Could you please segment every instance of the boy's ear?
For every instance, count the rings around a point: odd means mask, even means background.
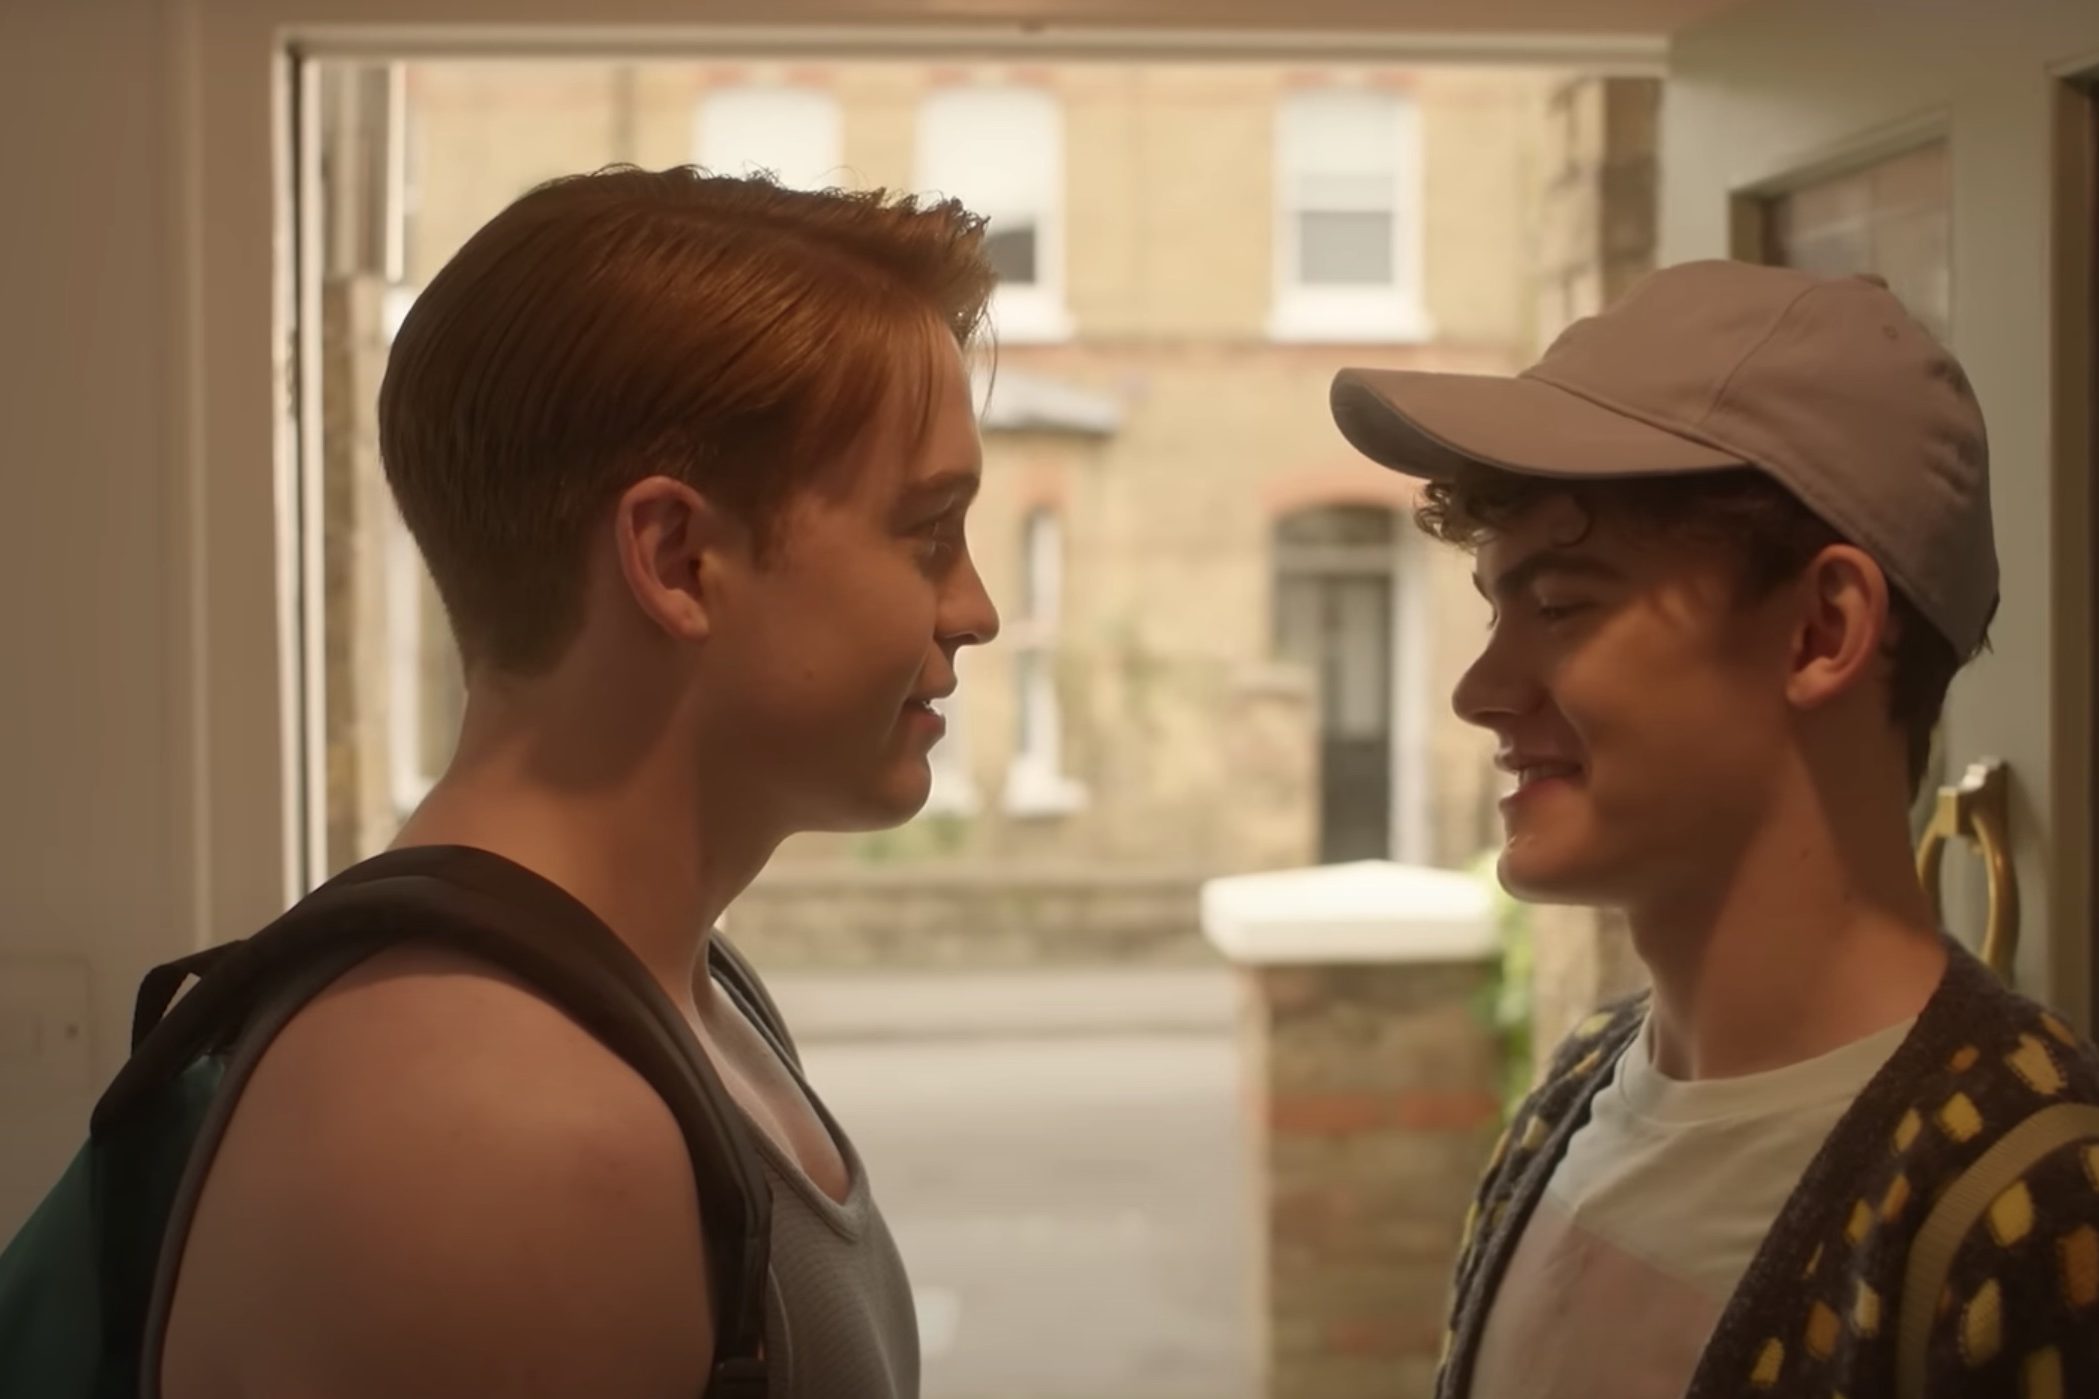
[[[1799,709],[1818,708],[1870,681],[1884,667],[1892,620],[1890,587],[1879,565],[1860,549],[1845,543],[1826,547],[1809,562],[1795,588],[1799,609],[1794,629],[1792,667],[1787,686],[1788,699]]]
[[[642,615],[673,639],[698,642],[709,636],[722,566],[750,550],[749,532],[742,522],[687,484],[661,474],[642,479],[622,493],[613,512],[614,544],[621,578]]]

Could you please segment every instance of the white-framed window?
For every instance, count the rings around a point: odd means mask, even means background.
[[[1433,334],[1422,300],[1423,255],[1420,118],[1415,102],[1406,95],[1385,90],[1334,88],[1287,93],[1278,109],[1276,135],[1276,292],[1269,330],[1282,340],[1420,341]]]
[[[1078,809],[1085,802],[1085,789],[1065,774],[1062,765],[1062,716],[1057,684],[1057,641],[1061,607],[1063,552],[1061,520],[1055,511],[1045,508],[1030,511],[1023,524],[1020,609],[1008,629],[1015,666],[1016,744],[1004,791],[1006,809],[1020,815],[1055,815]]]
[[[842,168],[842,120],[838,102],[832,94],[812,88],[770,85],[748,85],[714,89],[701,97],[694,112],[693,152],[698,164],[716,173],[742,176],[769,171],[784,186],[799,189],[822,189],[847,183]]]
[[[1021,86],[967,86],[943,89],[926,96],[919,109],[916,187],[921,191],[954,197],[987,218],[987,251],[1000,279],[992,310],[995,331],[1002,340],[1019,342],[1067,339],[1073,330],[1065,300],[1063,258],[1064,153],[1062,107],[1052,92]]]

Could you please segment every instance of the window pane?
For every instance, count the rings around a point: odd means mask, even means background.
[[[1392,171],[1388,168],[1370,172],[1322,173],[1301,173],[1294,184],[1294,207],[1303,210],[1349,210],[1367,212],[1390,212],[1395,205],[1396,188]]]
[[[1061,590],[1062,562],[1061,524],[1056,514],[1049,510],[1036,510],[1029,515],[1024,526],[1021,617],[1041,628],[1053,628],[1058,620]]]
[[[1003,223],[1036,225],[1059,202],[1063,177],[1060,109],[1051,94],[1030,88],[968,87],[939,91],[923,101],[920,111],[916,185],[920,190],[961,199],[974,211],[990,218],[994,228]]]
[[[1389,286],[1394,277],[1393,219],[1389,213],[1319,210],[1301,212],[1298,217],[1298,281],[1307,286]]]
[[[1037,232],[1033,224],[1005,222],[1005,227],[995,225],[988,229],[985,244],[988,259],[1000,282],[1007,285],[1033,285],[1038,281]]]
[[[740,175],[761,171],[773,172],[783,185],[809,190],[841,184],[841,120],[837,102],[827,93],[790,88],[740,87],[718,90],[701,98],[697,118],[697,155],[700,164],[719,173]]]
[[[1381,175],[1389,185],[1396,167],[1400,100],[1394,94],[1371,91],[1333,90],[1295,93],[1287,96],[1281,119],[1280,162],[1293,180],[1322,175]]]
[[[957,198],[988,220],[986,251],[1003,289],[1026,288],[1054,292],[1059,282],[1054,224],[1063,198],[1064,165],[1061,103],[1051,92],[1028,86],[961,86],[934,91],[920,102],[915,185],[922,194]],[[1020,312],[1016,312],[1012,328],[1022,330]]]

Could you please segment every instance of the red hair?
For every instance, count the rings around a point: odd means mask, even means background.
[[[982,220],[953,201],[923,203],[884,192],[800,192],[761,178],[719,177],[689,166],[656,172],[621,167],[538,186],[477,232],[419,295],[395,341],[379,398],[380,453],[397,503],[427,562],[468,663],[524,673],[552,665],[581,621],[582,563],[589,532],[625,488],[654,473],[677,477],[751,521],[763,538],[786,500],[844,458],[906,376],[927,375],[926,343],[937,332],[966,347],[978,333],[995,280],[983,253]]]

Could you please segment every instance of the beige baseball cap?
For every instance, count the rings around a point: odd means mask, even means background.
[[[1359,452],[1401,473],[1436,480],[1472,464],[1543,477],[1618,478],[1697,473],[1748,466],[1767,472],[1846,539],[1865,550],[1964,658],[1979,649],[1998,598],[1985,427],[1979,406],[1959,364],[1876,277],[1821,278],[1798,271],[1730,261],[1702,261],[1666,268],[1644,278],[1610,309],[1569,326],[1537,364],[1513,378],[1347,368],[1332,383],[1331,404],[1336,424]]]

